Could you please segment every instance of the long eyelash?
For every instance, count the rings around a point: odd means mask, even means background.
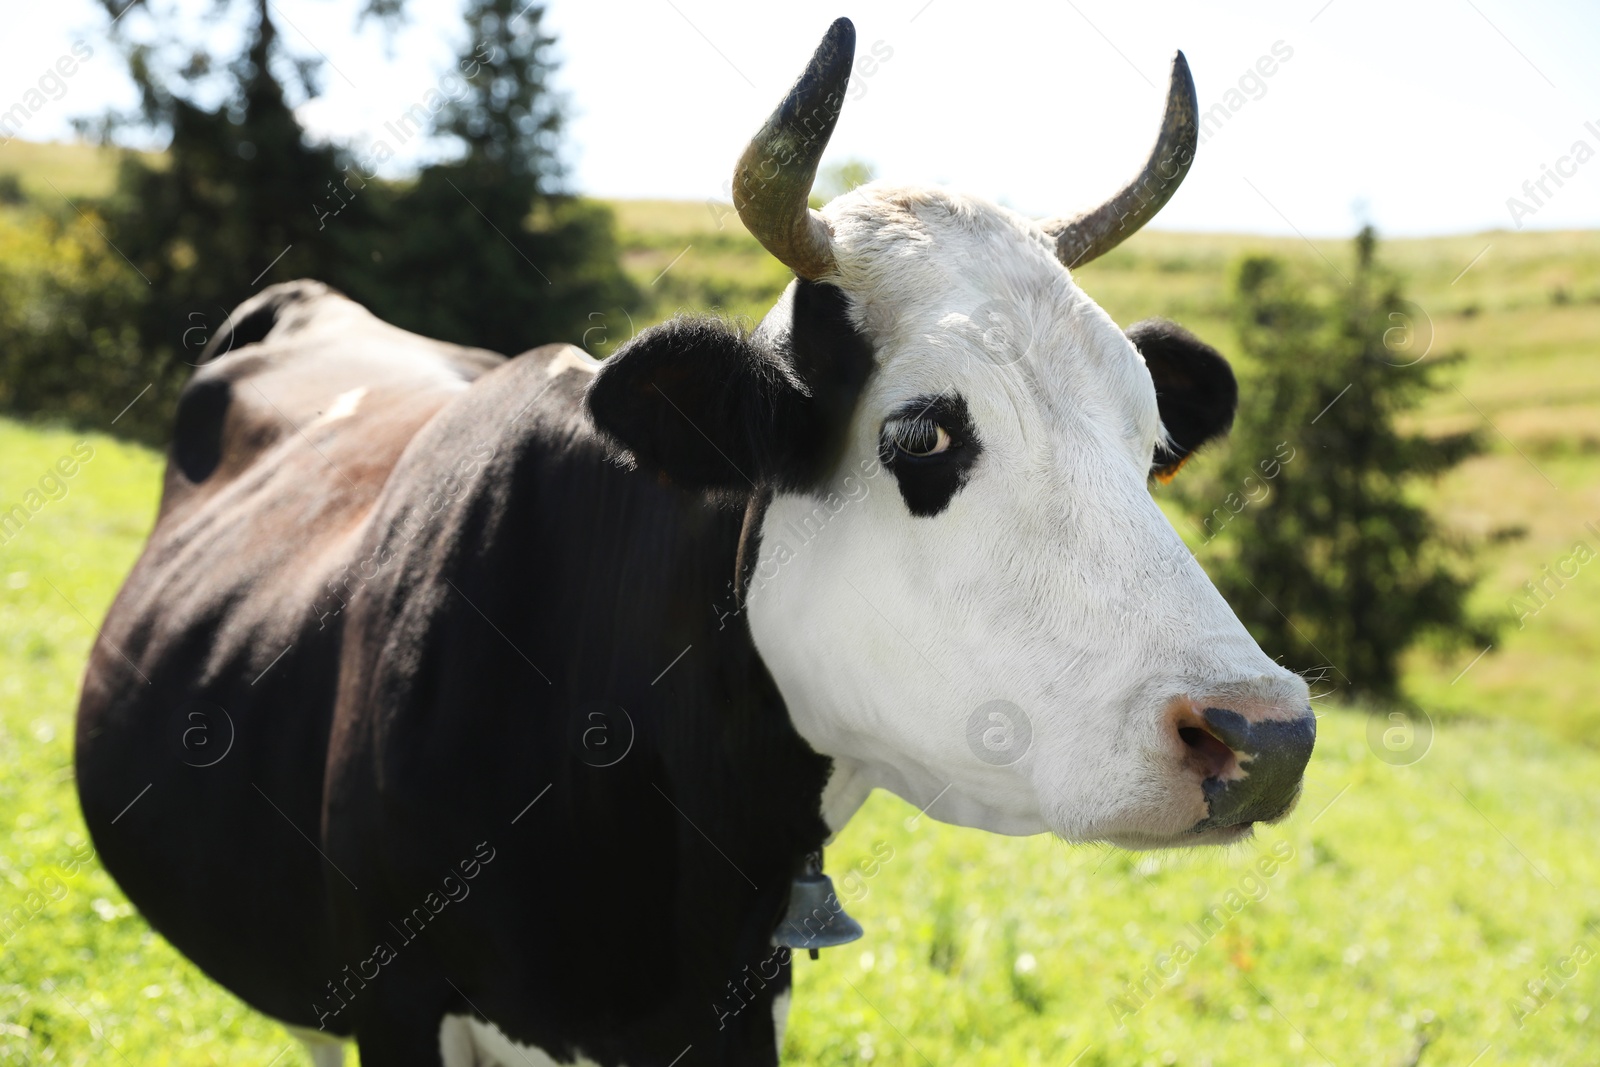
[[[939,426],[933,420],[922,418],[915,419],[897,419],[890,422],[887,428],[890,438],[901,448],[910,453],[915,454],[928,451],[938,442]]]

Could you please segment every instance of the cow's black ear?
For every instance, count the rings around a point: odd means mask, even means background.
[[[781,408],[792,387],[752,341],[731,325],[715,319],[682,317],[643,331],[606,360],[587,391],[587,404],[596,426],[628,450],[640,468],[688,488],[749,488],[755,485],[760,465],[752,445],[764,435],[750,421],[757,410]]]
[[[872,364],[870,347],[849,327],[846,298],[836,287],[801,281],[789,289],[755,334],[747,336],[730,324],[713,318],[679,318],[644,331],[607,359],[588,389],[587,404],[596,426],[631,452],[638,466],[684,488],[749,491],[762,484],[801,489],[818,481],[837,457],[854,403]]]
[[[1128,328],[1127,335],[1143,356],[1155,386],[1160,416],[1170,440],[1157,446],[1150,473],[1161,482],[1169,481],[1183,464],[1201,445],[1227,432],[1234,419],[1238,396],[1236,379],[1227,361],[1214,349],[1175,323],[1161,319],[1148,319]]]

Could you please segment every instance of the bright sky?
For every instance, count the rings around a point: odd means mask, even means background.
[[[546,23],[558,34],[559,85],[571,98],[567,151],[574,190],[605,197],[722,198],[734,158],[797,74],[831,18],[845,13],[857,23],[858,54],[886,56],[851,92],[827,159],[866,159],[881,177],[912,183],[942,183],[1040,215],[1063,214],[1104,198],[1141,163],[1157,127],[1171,52],[1182,47],[1194,71],[1203,111],[1221,102],[1229,117],[1202,145],[1188,181],[1158,219],[1163,228],[1343,236],[1366,218],[1391,236],[1514,227],[1508,197],[1523,201],[1525,228],[1600,227],[1600,3],[1547,0],[1263,0],[1217,4],[1083,0],[1056,3],[944,0],[742,0],[550,0]],[[300,53],[326,55],[325,95],[300,109],[313,134],[360,147],[433,87],[463,39],[458,0],[413,0],[411,25],[388,40],[376,24],[355,30],[356,0],[274,0],[285,38]],[[121,57],[106,43],[104,16],[91,0],[14,1],[0,43],[0,113],[14,105],[79,38],[94,52],[24,128],[29,139],[65,138],[71,118],[134,102]],[[207,11],[208,0],[145,0],[162,8]],[[149,29],[148,15],[136,9],[125,17],[134,33]],[[1537,203],[1522,187],[1545,178]],[[397,161],[421,159],[413,142]]]

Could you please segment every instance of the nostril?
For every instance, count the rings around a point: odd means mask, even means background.
[[[1208,707],[1203,710],[1203,717],[1208,730],[1225,744],[1236,751],[1250,751],[1254,748],[1251,743],[1254,724],[1237,712],[1226,708]]]
[[[1308,710],[1291,718],[1249,718],[1228,708],[1206,707],[1200,711],[1200,724],[1189,722],[1186,726],[1200,725],[1211,739],[1229,751],[1236,772],[1201,783],[1209,814],[1195,829],[1238,825],[1281,818],[1292,806],[1299,794],[1303,774],[1314,746],[1316,719]]]
[[[1236,758],[1232,748],[1206,730],[1197,726],[1183,726],[1178,729],[1179,737],[1202,771],[1205,778],[1220,778],[1236,766]]]

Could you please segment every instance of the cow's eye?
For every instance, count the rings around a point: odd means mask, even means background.
[[[938,422],[927,418],[891,419],[885,426],[885,434],[897,450],[911,457],[927,457],[947,451],[952,445],[951,435]]]
[[[948,388],[939,394],[912,398],[885,419],[879,441],[879,460],[892,472],[911,515],[924,518],[940,515],[960,490],[983,450],[963,397]]]

